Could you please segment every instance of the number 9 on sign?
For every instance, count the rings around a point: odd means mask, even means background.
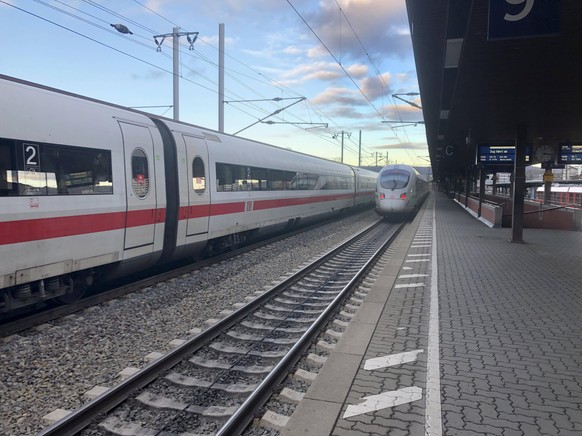
[[[535,0],[504,0],[508,3],[512,5],[518,5],[523,4],[523,10],[517,14],[513,15],[508,13],[505,14],[504,20],[512,22],[519,21],[523,19],[528,16],[532,9],[534,4]]]

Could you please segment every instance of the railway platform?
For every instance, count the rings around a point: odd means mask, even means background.
[[[511,229],[492,229],[475,219],[442,193],[433,192],[415,219],[399,236],[386,263],[351,322],[280,435],[582,435],[582,232],[524,229],[524,243],[509,243]]]

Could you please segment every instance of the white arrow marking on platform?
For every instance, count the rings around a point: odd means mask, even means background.
[[[410,283],[408,284],[399,284],[395,285],[395,289],[408,288],[414,288],[423,287],[426,285],[423,283]]]
[[[429,275],[427,274],[403,274],[398,277],[398,279],[413,278],[426,277]]]
[[[408,387],[395,391],[387,392],[363,398],[364,403],[357,405],[349,405],[343,417],[344,419],[351,417],[400,405],[409,403],[418,400],[422,398],[422,389],[417,387]]]
[[[366,360],[364,367],[367,370],[371,370],[383,368],[387,367],[416,361],[419,354],[425,351],[422,349],[412,351],[400,353]]]

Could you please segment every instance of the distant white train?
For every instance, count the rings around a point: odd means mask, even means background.
[[[379,214],[386,217],[403,217],[410,214],[420,207],[429,192],[429,183],[417,170],[410,166],[402,165],[389,165],[382,168],[377,179],[377,184],[375,197],[376,211]]]

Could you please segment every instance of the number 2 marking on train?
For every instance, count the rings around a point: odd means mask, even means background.
[[[32,144],[23,144],[24,150],[25,169],[28,171],[37,171],[40,165],[39,160],[39,150],[38,145]]]
[[[513,15],[506,13],[503,19],[507,21],[514,22],[519,21],[525,18],[531,11],[533,7],[535,0],[504,0],[508,3],[512,5],[517,5],[525,3],[524,8],[519,14]]]

